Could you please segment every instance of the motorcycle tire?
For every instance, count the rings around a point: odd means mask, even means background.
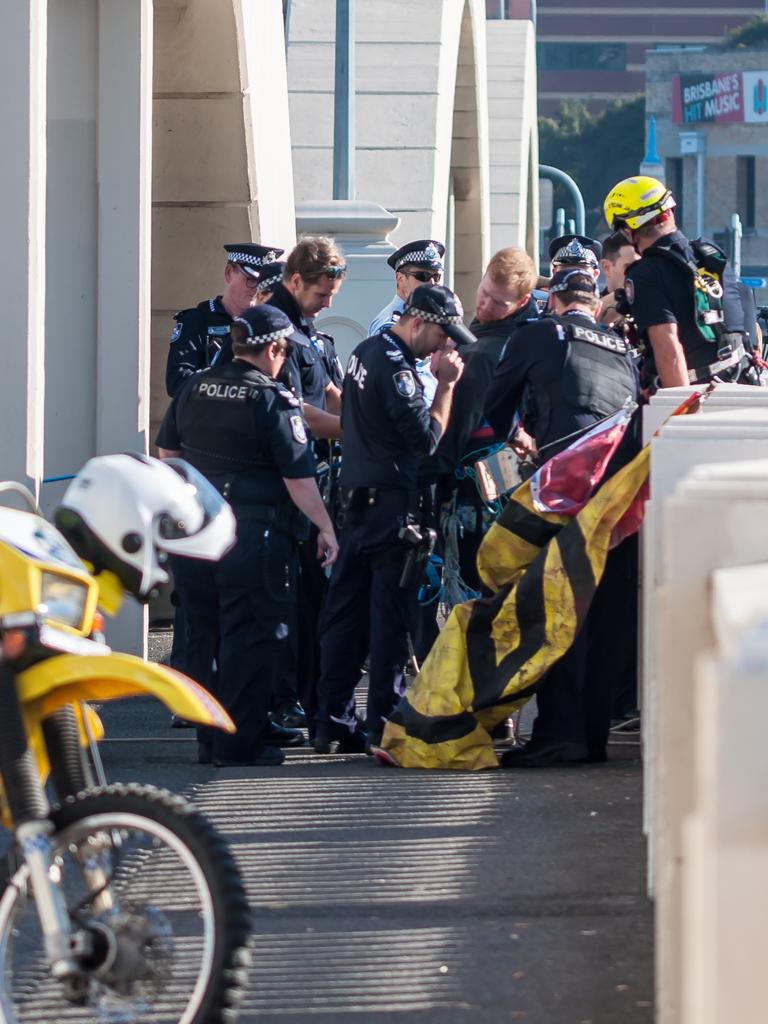
[[[0,902],[0,1018],[7,1024],[62,1020],[76,1024],[118,1020],[123,1024],[233,1024],[247,979],[250,912],[239,872],[229,848],[210,823],[183,798],[151,786],[117,784],[77,794],[50,812],[54,828],[55,867],[74,927],[112,936],[111,957],[90,965],[77,998],[51,977],[25,866],[15,874]],[[107,883],[93,892],[89,887],[84,864],[96,864]],[[138,845],[146,836],[148,848]]]

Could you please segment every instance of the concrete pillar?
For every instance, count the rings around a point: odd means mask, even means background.
[[[123,0],[99,0],[98,37],[99,58],[98,73],[98,277],[96,407],[96,446],[98,454],[126,450],[148,451],[149,401],[151,218],[152,0],[141,0],[127,5]],[[146,650],[146,613],[131,602],[109,629],[108,640],[123,649]]]
[[[394,273],[385,261],[396,248],[387,238],[398,226],[398,218],[376,204],[357,200],[329,200],[297,204],[297,229],[300,234],[322,234],[332,236],[343,250],[348,269],[345,280],[330,309],[322,312],[317,321],[319,328],[333,336],[339,356],[344,366],[354,347],[368,335],[367,327],[377,312],[394,297]]]
[[[0,478],[21,480],[38,492],[43,466],[44,394],[45,229],[47,0],[30,0],[24,3],[5,3],[2,16],[3,30],[0,34],[0,136],[3,142],[3,158],[0,164],[0,299],[3,309],[3,335],[5,339],[3,362],[4,395],[0,408]]]
[[[70,0],[65,4],[49,4],[46,259],[46,335],[49,341],[46,352],[45,439],[45,477],[52,477],[75,473],[96,451],[97,363],[96,338],[98,305],[97,282],[98,246],[97,120],[98,112],[98,5],[92,0]],[[43,485],[42,508],[49,513],[66,490],[67,481]]]
[[[701,458],[725,461],[725,466],[698,465],[665,502],[662,517],[662,575],[657,593],[656,643],[658,658],[653,718],[646,727],[655,733],[654,756],[647,768],[653,777],[654,796],[653,838],[656,911],[657,1018],[660,1024],[679,1024],[682,986],[682,894],[686,881],[683,835],[683,819],[695,809],[693,744],[695,732],[694,667],[697,656],[715,641],[708,611],[708,580],[713,569],[768,560],[768,536],[763,526],[768,514],[768,487],[764,473],[754,473],[754,465],[732,464],[739,455],[768,455],[768,414],[764,415],[762,430],[747,426],[748,437],[718,440],[716,431],[705,430],[705,417],[691,434],[706,433]],[[712,414],[707,421],[720,420],[720,414]],[[666,468],[675,472],[670,458]]]

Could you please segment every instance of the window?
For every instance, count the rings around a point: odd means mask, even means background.
[[[680,227],[684,222],[684,163],[682,157],[666,159],[666,183],[671,191],[676,201],[675,218],[676,222]]]
[[[540,42],[537,47],[538,70],[549,71],[563,70],[618,71],[626,71],[626,43],[566,43]]]
[[[756,161],[754,156],[737,157],[737,211],[744,229],[754,229],[756,225],[755,163]]]

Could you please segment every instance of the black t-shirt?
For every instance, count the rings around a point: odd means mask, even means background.
[[[186,378],[217,361],[223,364],[232,359],[230,331],[232,318],[223,307],[220,295],[200,303],[195,307],[179,311],[174,315],[175,325],[171,335],[166,371],[166,389],[169,396],[173,396]]]
[[[350,356],[344,380],[342,396],[343,455],[340,482],[345,489],[374,487],[412,492],[416,490],[418,459],[434,451],[440,437],[440,425],[431,417],[423,396],[423,387],[416,371],[416,360],[408,347],[389,329],[362,341]]]
[[[544,462],[573,442],[571,435],[598,422],[607,412],[618,410],[623,402],[612,401],[601,413],[573,402],[565,366],[570,346],[554,318],[545,318],[520,327],[506,348],[496,371],[487,396],[485,414],[498,437],[508,437],[516,414],[526,405],[530,410],[525,416],[525,427],[534,437]],[[627,397],[637,398],[638,388],[634,363],[629,355],[611,354],[600,348],[599,356],[590,345],[578,341],[584,360],[577,369],[586,384],[599,390],[602,372],[605,376],[606,389],[615,395],[617,383],[627,382]],[[593,319],[585,313],[566,313],[562,320],[587,329],[596,327]]]
[[[218,487],[230,480],[232,501],[269,503],[289,501],[283,479],[314,478],[315,466],[298,400],[283,387],[248,363],[236,359],[222,367],[213,367],[196,374],[184,384],[169,406],[156,438],[157,447],[181,451],[183,456]]]
[[[286,314],[296,328],[290,339],[290,348],[280,377],[298,398],[317,408],[325,410],[326,406],[325,391],[330,380],[319,346],[316,341],[313,323],[304,317],[294,298],[282,282],[278,281],[268,303]]]
[[[704,338],[697,327],[692,272],[672,257],[663,255],[664,250],[676,252],[688,259],[694,260],[694,253],[686,236],[679,230],[659,239],[645,251],[641,259],[629,265],[626,273],[625,292],[639,332],[646,340],[649,327],[673,323],[678,325],[678,335],[684,350],[689,369],[696,369],[717,362],[717,345]],[[744,329],[744,319],[735,275],[729,263],[724,273],[723,284],[725,291],[723,309],[726,325],[729,330],[740,331]]]

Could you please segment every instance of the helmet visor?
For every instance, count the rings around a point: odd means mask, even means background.
[[[175,471],[185,482],[190,491],[190,497],[201,513],[192,524],[187,517],[175,516],[170,510],[158,515],[155,524],[155,538],[157,546],[168,553],[217,561],[234,545],[236,533],[234,516],[230,506],[212,484],[198,471],[183,459],[172,458],[163,460],[164,464]]]

